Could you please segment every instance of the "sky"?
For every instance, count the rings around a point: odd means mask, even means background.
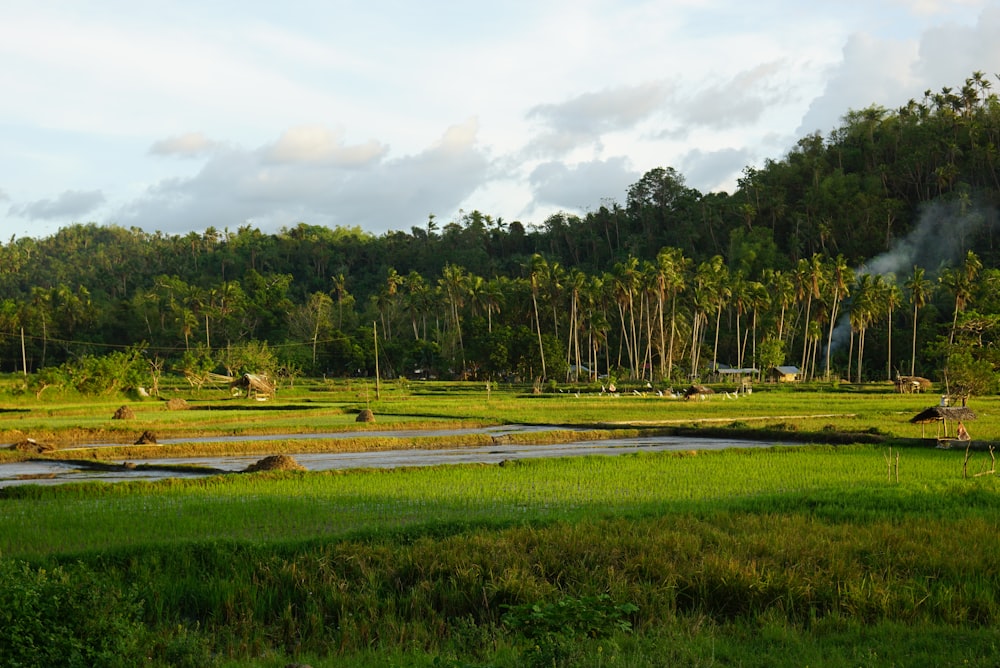
[[[360,228],[375,235],[453,221],[474,210],[510,222],[539,225],[557,211],[582,215],[610,202],[626,203],[628,187],[656,167],[672,167],[700,192],[733,192],[744,168],[782,159],[801,137],[816,132],[828,136],[847,112],[877,104],[892,110],[948,85],[957,90],[974,71],[984,71],[1000,93],[1000,0],[504,0],[385,0],[187,1],[144,3],[131,0],[2,0],[0,9],[0,244],[20,237],[45,237],[72,223],[94,223],[172,234],[251,227],[270,233],[306,224]]]

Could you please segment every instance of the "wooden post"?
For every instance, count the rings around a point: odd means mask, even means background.
[[[380,381],[378,353],[377,332],[377,322],[373,322],[375,356],[375,375],[376,395],[376,399],[380,400]]]
[[[27,377],[26,357],[25,346],[24,329],[22,326],[20,330],[21,337],[22,365],[23,375]]]

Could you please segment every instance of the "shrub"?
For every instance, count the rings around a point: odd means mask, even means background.
[[[140,664],[140,634],[143,628],[139,621],[141,606],[134,591],[124,593],[98,580],[92,573],[81,567],[73,568],[71,572],[60,567],[48,570],[12,560],[0,560],[0,666],[11,667],[51,665],[65,667],[128,666]]]

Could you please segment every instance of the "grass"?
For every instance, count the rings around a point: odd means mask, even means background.
[[[0,490],[5,511],[0,519],[0,554],[24,558],[100,551],[111,545],[169,544],[220,539],[269,542],[338,538],[438,524],[504,526],[521,522],[577,521],[596,516],[644,516],[680,512],[706,507],[761,512],[789,503],[808,507],[814,516],[838,510],[850,522],[909,513],[924,517],[976,511],[963,494],[973,489],[989,495],[996,491],[994,476],[969,481],[961,479],[962,453],[929,449],[909,449],[902,454],[900,483],[889,482],[883,447],[859,446],[838,447],[799,447],[674,454],[664,453],[516,461],[503,466],[455,466],[393,470],[302,473],[276,473],[213,477],[201,480],[97,484],[68,484],[49,489],[17,487]],[[960,498],[961,507],[944,502]]]
[[[103,665],[282,666],[294,660],[317,666],[572,666],[993,665],[1000,643],[1000,556],[995,550],[1000,492],[996,476],[962,477],[963,453],[909,445],[921,430],[907,421],[936,398],[828,388],[822,392],[760,391],[741,399],[683,402],[650,395],[532,394],[519,388],[485,389],[473,384],[391,384],[374,400],[360,384],[302,384],[264,407],[210,394],[190,398],[190,411],[166,411],[155,401],[130,401],[138,417],[124,425],[109,418],[122,401],[91,405],[58,397],[0,403],[0,434],[77,439],[112,433],[125,442],[141,429],[177,435],[273,434],[255,447],[269,453],[307,445],[281,436],[294,431],[357,431],[349,438],[307,442],[317,448],[456,444],[454,438],[374,439],[364,434],[396,425],[421,428],[513,423],[579,426],[594,436],[660,430],[774,437],[772,448],[690,453],[653,453],[394,470],[230,475],[187,481],[11,487],[0,493],[0,610],[18,610],[18,602],[37,601],[24,615],[10,612],[0,625],[0,647],[30,633],[99,626],[106,645],[92,647],[79,637],[79,652],[105,657]],[[997,398],[974,400],[979,419],[969,427],[976,439],[994,440],[998,432]],[[821,444],[836,434],[890,440],[881,443]],[[353,415],[366,404],[376,410],[376,426],[356,424]],[[217,442],[198,447],[233,452],[243,446]],[[989,455],[976,453],[969,471],[981,471]],[[803,445],[780,444],[788,434],[805,440]],[[123,662],[111,664],[109,646]]]

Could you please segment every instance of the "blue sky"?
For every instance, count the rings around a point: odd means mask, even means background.
[[[847,111],[875,103],[893,109],[943,86],[959,87],[974,70],[984,71],[1000,91],[1000,0],[743,1],[729,0],[632,0],[392,1],[187,2],[7,0],[0,5],[0,240],[47,236],[66,224],[96,222],[174,234],[251,225],[269,233],[299,223],[360,228],[375,234],[424,226],[432,213],[441,224],[474,209],[508,221],[540,224],[555,211],[583,213],[611,200],[624,203],[628,187],[653,167],[673,167],[701,192],[732,191],[743,168],[783,157],[799,138],[811,132],[830,133]]]

